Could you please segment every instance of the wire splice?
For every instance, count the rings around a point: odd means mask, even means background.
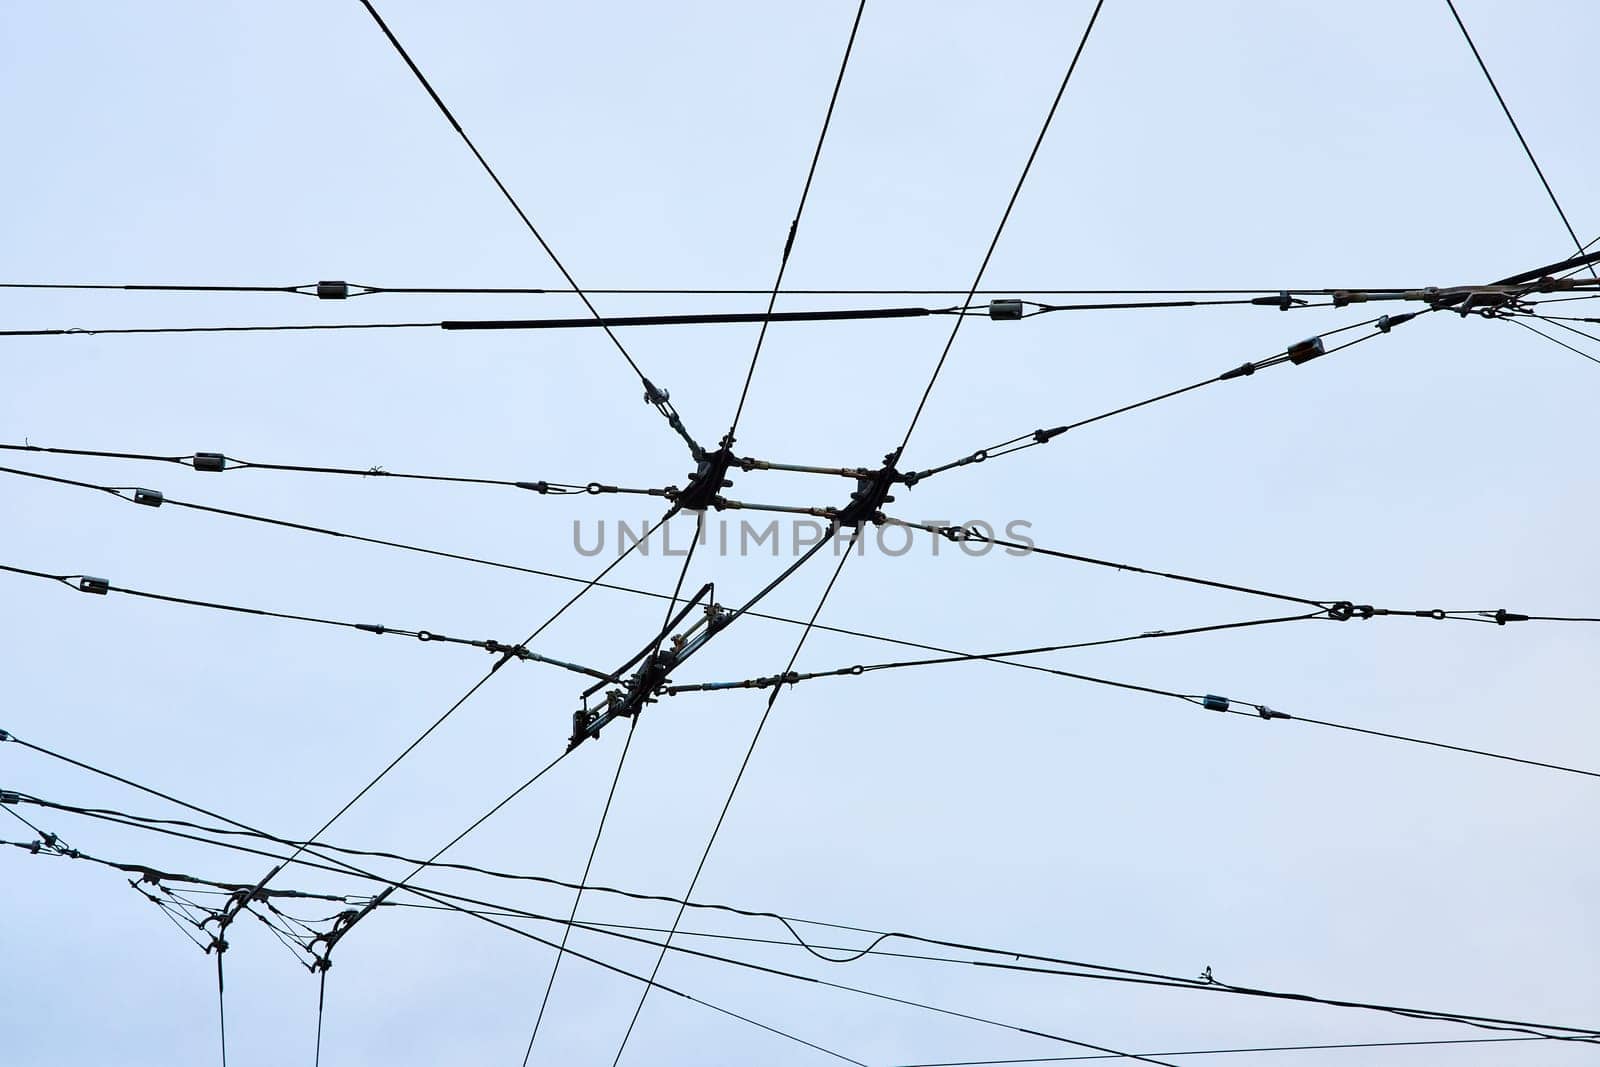
[[[868,475],[858,478],[856,490],[851,493],[851,502],[838,512],[836,520],[839,525],[857,528],[864,522],[883,522],[881,507],[895,499],[888,494],[894,485],[905,480],[894,466],[899,457],[899,449],[884,456],[884,466]]]
[[[1325,354],[1325,348],[1321,336],[1314,336],[1289,346],[1285,353],[1289,361],[1295,365],[1301,365]]]
[[[683,510],[702,511],[721,504],[720,490],[733,486],[733,482],[726,477],[730,468],[739,462],[730,449],[724,446],[713,452],[701,454],[696,471],[690,473],[688,482],[675,498],[676,505]]]
[[[136,487],[133,491],[132,501],[137,504],[154,507],[159,507],[166,501],[162,491]]]
[[[88,576],[80,576],[76,584],[78,590],[85,593],[97,595],[107,595],[111,587],[109,581],[104,578]]]
[[[321,300],[346,300],[351,294],[350,284],[341,280],[324,280],[316,283],[315,292],[316,297]]]

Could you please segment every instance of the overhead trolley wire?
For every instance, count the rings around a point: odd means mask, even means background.
[[[1454,4],[1453,0],[1444,0],[1502,110],[1549,198],[1580,254],[1588,248],[1577,235],[1525,137]],[[1593,276],[1600,278],[1591,263],[1588,268]]]
[[[1600,1031],[1500,1018],[1337,999],[1223,983],[1208,975],[1197,978],[1183,978],[1156,972],[1085,963],[1079,961],[966,944],[909,934],[881,932],[871,944],[843,959],[834,959],[823,955],[796,934],[795,946],[805,948],[820,959],[834,963],[846,963],[870,954],[1026,972],[1036,975],[1107,980],[1155,987],[1188,989],[1374,1011],[1411,1019],[1459,1023],[1492,1030],[1509,1029],[1536,1035],[1542,1039],[1592,1041],[1600,1036]],[[1003,1027],[1061,1042],[1079,1044],[1067,1038],[928,1004],[729,957],[673,946],[680,953],[903,1004],[991,1025]],[[407,890],[434,902],[438,906],[490,922],[497,917],[524,918],[564,925],[568,922],[551,916],[458,894],[433,891],[406,885]],[[995,960],[980,960],[888,952],[881,949],[881,943],[893,937],[950,949],[1002,957]],[[620,930],[663,933],[660,929],[611,924],[577,922],[576,926],[584,930],[630,941],[658,944],[649,940],[616,933]],[[335,859],[342,867],[359,876],[397,888],[405,883],[394,882]],[[117,864],[70,852],[62,854],[133,871],[153,870],[139,865]],[[373,907],[427,907],[388,901],[388,891],[370,900]],[[792,930],[791,922],[806,922],[865,933],[874,932],[860,928],[803,920],[781,920]],[[772,913],[753,912],[721,906],[700,905],[752,916],[780,918]],[[768,943],[763,939],[695,932],[697,936]],[[1045,963],[1073,968],[1091,968],[1091,971],[1067,970],[1038,966],[1033,963]],[[256,850],[223,842],[210,842],[226,848],[248,852]],[[311,868],[336,871],[341,868],[307,862]],[[492,923],[524,936],[532,936],[525,931],[499,923]],[[251,834],[268,840],[282,841],[260,831]],[[72,811],[78,809],[46,802],[46,806]],[[648,899],[671,899],[629,893],[625,895]],[[295,895],[295,891],[278,891],[275,895]],[[34,851],[38,849],[16,843],[9,843]],[[187,881],[197,881],[189,876],[175,876]],[[57,755],[29,744],[47,755]],[[457,901],[479,907],[464,907]],[[574,949],[573,954],[588,959]]]
[[[1059,106],[1102,8],[1104,0],[1097,0],[1069,64],[998,224],[968,291],[966,303],[970,304],[983,280],[991,259]],[[934,369],[913,414],[910,424],[896,455],[902,453],[907,445],[959,332],[964,318],[958,317],[955,321]]]
[[[364,633],[412,638],[424,643],[440,643],[480,648],[492,653],[548,664],[591,677],[605,678],[604,672],[551,658],[534,652],[521,645],[510,645],[489,639],[479,640],[455,637],[428,630],[412,630],[370,623],[360,623],[203,600],[142,590],[116,585],[104,579],[76,574],[56,574],[0,563],[0,572],[51,580],[81,592],[97,595],[116,593],[142,599],[204,609],[355,630]]]
[[[959,289],[939,288],[779,288],[780,296],[993,296],[1019,293],[1040,296],[1146,295],[1151,296],[1263,296],[1276,300],[1283,294],[1298,297],[1331,296],[1336,293],[1367,291],[1412,291],[1422,286],[1349,286],[1337,288],[1288,287],[1156,289],[1144,288],[1052,288],[1012,286],[1000,288]],[[117,290],[175,292],[286,293],[316,297],[319,282],[293,286],[26,282],[0,282],[0,290]],[[387,287],[338,282],[329,284],[345,286],[350,290],[340,298],[382,294],[433,295],[576,295],[580,290],[569,288],[493,287]],[[690,296],[769,296],[771,288],[673,288],[659,287],[585,287],[582,292],[594,295]],[[1192,302],[1184,301],[1159,306],[1192,306]],[[1143,304],[1115,304],[1115,308],[1143,307]],[[1218,301],[1217,303],[1255,303],[1248,301]]]
[[[553,482],[544,480],[513,480],[471,476],[441,475],[391,471],[376,465],[364,468],[323,465],[307,465],[243,460],[215,452],[199,452],[183,455],[169,455],[43,446],[31,444],[0,443],[0,451],[8,451],[163,463],[182,466],[201,472],[218,473],[249,469],[293,473],[308,473],[371,478],[382,478],[511,487],[546,495],[586,494],[591,495],[620,494],[669,497],[677,493],[673,487],[644,489],[620,487],[595,481],[581,484]],[[154,504],[159,501],[135,501]],[[88,483],[70,482],[81,486]]]
[[[520,204],[489,163],[374,6],[371,0],[361,0],[362,4],[397,53],[472,154],[570,287],[645,388],[645,399],[668,421],[670,426],[685,442],[697,460],[703,451],[685,428],[665,392],[660,391],[646,376],[617,336],[610,323],[606,321]]]
[[[729,430],[722,440],[722,448],[731,448],[761,353],[768,326],[771,321],[789,259],[815,176],[865,8],[866,0],[860,0],[852,23],[838,71],[792,221],[781,254],[776,277],[769,296],[766,310]]]
[[[1595,363],[1600,364],[1600,358],[1546,333],[1529,324],[1525,317],[1510,317],[1506,320],[1526,329],[1544,339]],[[1561,325],[1559,322],[1552,325]]]
[[[582,885],[588,882],[597,852],[639,719],[637,714],[629,719],[629,725],[579,883],[580,887],[574,891],[572,904],[552,966],[523,1059],[523,1065],[527,1064],[542,1023],[583,894]],[[704,519],[704,511],[697,514],[697,536],[691,540],[667,609],[652,656],[659,652],[661,641],[670,626],[683,585],[692,562]]]
[[[23,740],[15,735],[0,731],[0,742],[9,741],[82,769],[271,840],[275,838],[255,828],[113,773]],[[867,1067],[861,1062],[790,1033],[662,983],[654,983],[665,991],[766,1031],[861,1067]],[[479,904],[489,903],[406,885],[407,891],[455,910],[472,914],[452,898]],[[568,953],[618,975],[645,982],[644,976],[575,949],[569,949]],[[476,914],[479,920],[552,948],[557,947],[555,942],[483,914]],[[361,877],[393,886],[400,884],[335,858],[334,863]],[[299,853],[310,846],[309,842],[287,859],[275,854],[271,857],[281,861],[275,869],[280,870],[298,860]],[[263,887],[264,880],[250,892],[259,893]]]
[[[1329,330],[1297,343],[1265,359],[1247,363],[1209,378],[1056,427],[1036,429],[931,468],[903,475],[903,482],[913,486],[928,478],[952,469],[980,463],[1048,443],[1068,432],[1218,383],[1250,376],[1261,370],[1285,363],[1302,364],[1318,357],[1335,353],[1387,333],[1396,326],[1423,312],[1404,315],[1381,316]],[[1323,339],[1350,330],[1373,325],[1374,331],[1330,348],[1324,346]]]
[[[488,671],[354,795],[309,838],[308,842],[313,843],[330,827],[442,725],[481,688],[515,655],[507,649]],[[622,552],[593,579],[569,599],[518,645],[526,647],[594,587],[596,583],[629,556],[644,540],[643,538]],[[282,864],[266,874],[256,888],[263,888],[286,864]],[[670,511],[643,536],[647,538],[666,521],[674,512]],[[301,845],[288,860],[291,864],[308,845]]]
[[[1151,1056],[1178,1057],[1296,1051],[1340,1050],[1437,1046],[1462,1046],[1552,1040],[1542,1036],[1510,1036],[1502,1037],[1398,1041],[1384,1041],[1197,1049],[1145,1053]],[[1005,1065],[1076,1062],[1123,1058],[1106,1054],[1095,1054],[1060,1057],[1029,1057],[998,1059],[905,1063],[897,1067],[999,1067]]]

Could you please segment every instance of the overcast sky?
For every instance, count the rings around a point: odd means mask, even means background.
[[[1292,723],[1246,718],[989,662],[807,681],[779,697],[708,859],[694,899],[860,926],[1322,996],[1592,1027],[1599,988],[1593,779]],[[1442,0],[1329,4],[1107,0],[984,281],[997,290],[1446,286],[1487,281],[1570,256],[1574,248]],[[1592,473],[1600,367],[1508,323],[1438,313],[1336,356],[1210,387],[897,492],[890,513],[912,520],[1023,522],[1038,545],[1306,597],[1390,606],[1600,615]],[[5,281],[560,287],[562,279],[358,3],[4,4]],[[855,12],[855,4],[386,2],[379,8],[582,287],[770,287]],[[682,485],[692,461],[599,331],[461,333],[424,330],[6,338],[0,440],[62,447],[636,487]],[[0,729],[288,838],[308,836],[482,676],[493,660],[473,648],[217,612],[0,575],[6,687]],[[968,287],[1088,18],[1090,3],[923,4],[870,0],[788,266],[788,288]],[[1476,625],[1390,618],[1299,623],[1052,654],[1035,663],[1183,693],[1219,693],[1307,716],[1591,769],[1600,768],[1592,631],[1558,624]],[[514,643],[556,612],[578,585],[4,476],[3,564],[195,599]],[[0,1059],[11,1065],[217,1063],[215,965],[114,870],[0,849]],[[968,320],[932,392],[902,464],[917,469],[1194,382],[1370,314],[1247,306]],[[1019,648],[1288,614],[1273,601],[1047,558],[931,550],[926,536],[906,555],[851,557],[821,611],[821,623],[969,652]],[[365,917],[339,945],[326,983],[325,1064],[520,1063],[555,953],[464,915],[392,907]],[[1353,1011],[894,959],[827,965],[793,948],[686,937],[688,946],[1130,1052],[1488,1036],[1480,1030]],[[573,531],[660,517],[660,499],[254,471],[212,474],[128,461],[14,454],[4,465],[590,578],[614,556],[581,554]],[[775,462],[872,467],[901,440],[951,327],[933,318],[773,326],[749,392],[735,450]],[[325,835],[340,845],[427,856],[563,750],[585,679],[546,665],[510,663]],[[640,717],[590,881],[673,897],[685,891],[767,701],[763,691],[663,698]],[[1461,13],[1582,240],[1600,233],[1592,95],[1585,86],[1600,10],[1576,0],[1460,1]],[[1076,1054],[1059,1041],[672,954],[659,977],[672,987],[873,1065]],[[571,296],[372,296],[346,304],[291,295],[0,291],[5,329],[404,321],[582,315]],[[580,748],[449,854],[465,864],[577,880],[629,729],[619,723]],[[226,1008],[231,1065],[311,1062],[318,982],[248,916],[229,931]],[[728,427],[756,338],[752,325],[619,330],[627,349],[708,445]],[[816,1051],[657,990],[628,1042],[627,1063],[822,1063]],[[530,1062],[611,1063],[641,985],[567,958]],[[18,812],[87,854],[224,881],[256,882],[270,861],[26,806]],[[597,588],[539,637],[534,651],[610,671],[656,634],[662,602]],[[1205,1057],[1226,1063],[1577,1064],[1592,1050],[1551,1042]],[[0,789],[166,818],[183,811],[15,745],[1,745]],[[673,676],[679,682],[743,679],[783,671],[801,629],[746,617]],[[740,604],[795,558],[721,551],[713,536],[683,580]],[[842,506],[842,478],[735,471],[730,497],[795,506]],[[564,916],[570,894],[527,884],[429,872],[426,885]],[[906,647],[814,630],[796,663],[804,671],[909,658]],[[602,314],[762,310],[764,296],[594,296]],[[771,614],[808,619],[835,568],[825,551],[763,602]],[[609,581],[669,593],[683,564],[655,547],[618,565]],[[585,895],[580,918],[660,927],[673,907]],[[647,973],[655,951],[580,930],[572,948]],[[370,895],[373,883],[291,867],[273,886]],[[689,913],[684,929],[785,939],[776,924]],[[780,311],[949,299],[794,296]],[[0,839],[33,840],[7,817]]]

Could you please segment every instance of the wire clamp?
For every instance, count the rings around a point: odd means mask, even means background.
[[[865,522],[881,523],[884,519],[881,509],[883,505],[893,502],[894,498],[888,494],[896,483],[905,481],[903,477],[895,468],[894,464],[898,458],[898,450],[884,456],[884,466],[875,471],[857,478],[857,489],[851,493],[851,502],[838,512],[835,518],[840,526],[858,527]]]
[[[1226,712],[1230,709],[1230,702],[1228,698],[1212,694],[1207,694],[1202,697],[1201,705],[1204,709],[1213,711]]]
[[[733,482],[727,476],[729,469],[740,460],[725,446],[715,451],[702,454],[695,471],[689,474],[688,481],[682,490],[678,491],[675,502],[679,508],[686,510],[703,511],[718,504],[721,490],[732,486]]]
[[[142,488],[135,488],[133,491],[132,502],[146,506],[159,507],[164,503],[164,495],[161,491]]]

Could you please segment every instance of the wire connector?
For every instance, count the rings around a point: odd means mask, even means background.
[[[1228,698],[1212,694],[1205,694],[1202,699],[1201,704],[1204,709],[1213,711],[1226,712],[1230,709],[1230,702]]]
[[[889,493],[896,483],[904,480],[894,466],[899,452],[893,452],[884,456],[884,466],[878,470],[857,479],[857,488],[851,495],[851,502],[837,513],[836,520],[840,526],[858,527],[865,522],[881,522],[883,518],[881,510],[884,504],[891,503],[894,499]]]
[[[110,589],[110,584],[107,579],[89,576],[80,576],[75,587],[82,592],[97,595],[106,595]]]
[[[205,472],[221,472],[227,468],[227,457],[221,453],[197,452],[192,457],[191,464],[194,470]]]
[[[991,320],[1002,321],[1010,321],[1019,320],[1024,317],[1024,308],[1023,301],[1019,299],[994,299],[989,302],[988,309],[988,315]]]
[[[143,505],[154,507],[160,507],[164,502],[164,495],[161,491],[142,488],[134,488],[132,502]]]
[[[714,452],[704,453],[700,459],[696,470],[689,475],[689,480],[676,498],[677,507],[685,510],[702,511],[719,503],[721,490],[732,486],[733,482],[726,477],[729,469],[739,461],[727,447],[723,447]]]
[[[350,294],[350,284],[341,280],[323,280],[316,283],[315,295],[322,300],[342,300],[348,298]]]
[[[1296,365],[1301,365],[1314,359],[1324,354],[1325,349],[1321,336],[1314,336],[1289,346],[1285,353],[1290,362]]]

